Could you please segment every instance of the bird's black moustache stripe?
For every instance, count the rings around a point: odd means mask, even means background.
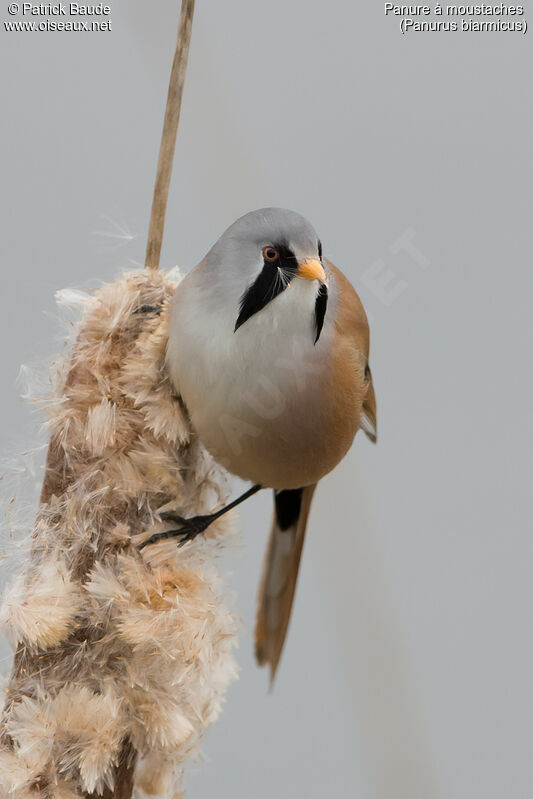
[[[315,303],[315,318],[316,330],[315,345],[319,339],[322,329],[327,308],[328,298],[328,291],[326,285],[322,284],[320,287]]]
[[[241,298],[239,314],[235,326],[235,331],[252,316],[263,308],[283,291],[285,290],[296,273],[298,266],[295,256],[285,244],[273,244],[272,248],[278,250],[279,258],[274,262],[270,262],[265,259],[263,268],[255,281],[244,293]]]

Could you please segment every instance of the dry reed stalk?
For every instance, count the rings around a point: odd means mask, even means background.
[[[181,796],[181,764],[197,747],[203,732],[217,717],[225,689],[236,673],[231,651],[235,641],[235,619],[221,602],[219,579],[213,567],[213,546],[228,520],[212,525],[205,540],[179,550],[171,540],[138,553],[134,545],[157,529],[157,511],[174,508],[185,515],[204,513],[225,500],[223,476],[190,429],[186,414],[172,390],[164,366],[167,332],[167,305],[175,286],[166,274],[158,272],[170,179],[191,34],[194,0],[183,0],[161,141],[146,254],[147,273],[128,275],[89,298],[74,349],[48,418],[51,435],[39,510],[33,532],[28,568],[7,591],[0,615],[16,651],[0,728],[0,795],[9,799],[93,799],[130,799],[135,787],[149,795]]]
[[[159,265],[164,229],[166,210],[177,132],[179,121],[186,72],[194,9],[194,0],[182,0],[181,12],[176,49],[171,70],[166,108],[159,154],[145,260],[145,267],[157,269]]]

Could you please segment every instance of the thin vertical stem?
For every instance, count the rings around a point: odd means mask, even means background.
[[[159,265],[163,236],[168,195],[183,92],[192,27],[194,0],[182,0],[180,21],[176,48],[171,71],[168,94],[153,196],[145,262],[145,266],[150,269],[157,269]]]

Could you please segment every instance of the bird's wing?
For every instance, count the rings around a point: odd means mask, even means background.
[[[363,410],[360,425],[360,427],[373,443],[377,443],[377,414],[376,399],[370,367],[367,367],[367,374],[366,378],[368,382],[368,387],[365,399],[363,405]]]
[[[264,564],[262,578],[259,591],[255,643],[256,658],[260,666],[270,664],[271,684],[275,677],[287,631],[294,597],[300,561],[310,507],[316,485],[311,485],[301,489],[275,492],[275,509]]]
[[[357,293],[345,275],[329,261],[325,261],[332,273],[339,292],[339,308],[336,323],[337,335],[345,340],[349,339],[349,345],[359,353],[364,361],[364,381],[366,385],[366,393],[363,401],[360,427],[374,444],[377,440],[377,412],[375,392],[369,362],[369,354],[370,338],[368,320],[363,306]]]

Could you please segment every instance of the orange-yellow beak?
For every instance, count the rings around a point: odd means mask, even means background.
[[[297,276],[312,280],[318,280],[323,284],[326,280],[326,275],[322,265],[318,259],[306,259],[306,260],[298,264],[298,268],[296,272]]]

